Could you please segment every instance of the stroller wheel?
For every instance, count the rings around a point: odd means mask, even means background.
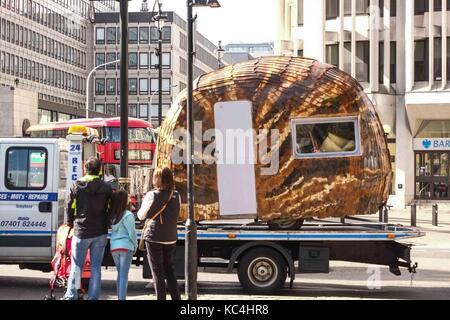
[[[46,295],[44,298],[44,300],[56,300],[56,297],[52,294],[48,294],[50,295]]]

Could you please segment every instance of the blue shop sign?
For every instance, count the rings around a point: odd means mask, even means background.
[[[413,147],[415,151],[450,151],[450,138],[424,138],[422,139],[414,139],[413,143]]]

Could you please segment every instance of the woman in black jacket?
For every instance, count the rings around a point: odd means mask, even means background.
[[[166,278],[168,287],[172,300],[180,300],[181,298],[173,267],[173,258],[177,240],[177,224],[180,212],[181,200],[179,194],[174,188],[173,174],[169,168],[162,169],[156,169],[153,176],[153,184],[155,189],[147,193],[138,214],[139,220],[151,219],[149,227],[145,230],[144,237],[147,251],[148,259],[152,272],[153,281],[158,300],[166,300],[166,291],[165,280]]]

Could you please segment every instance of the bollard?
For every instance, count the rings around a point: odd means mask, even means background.
[[[388,223],[389,219],[388,218],[388,208],[386,205],[384,208],[384,214],[383,221],[384,223]]]
[[[416,212],[417,214],[417,206],[414,202],[412,205],[411,203],[411,226],[416,227],[417,225]]]
[[[382,223],[383,221],[383,207],[380,207],[379,210],[379,222]]]
[[[432,225],[434,226],[438,226],[438,205],[436,204],[432,206]]]

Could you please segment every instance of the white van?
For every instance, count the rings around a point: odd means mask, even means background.
[[[19,264],[24,267],[46,271],[50,271],[50,261],[55,251],[56,233],[57,229],[64,221],[64,205],[66,194],[66,173],[68,153],[67,141],[63,139],[19,138],[0,138],[0,264]]]

